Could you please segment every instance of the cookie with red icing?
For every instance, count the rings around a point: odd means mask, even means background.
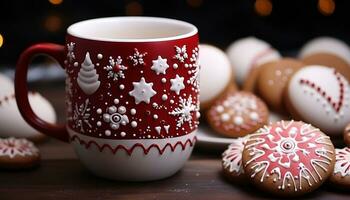
[[[345,127],[350,122],[350,90],[349,85],[345,77],[333,69],[327,67],[316,65],[307,66],[295,73],[289,82],[286,93],[286,105],[294,119],[299,119],[312,124],[319,128],[327,134],[333,137],[340,137],[342,134]]]
[[[333,173],[332,174],[329,180],[331,183],[338,187],[340,187],[346,189],[350,189],[350,147],[346,147],[342,149],[335,149],[336,155],[336,160]]]
[[[39,151],[32,142],[26,139],[19,139],[11,137],[4,139],[0,139],[0,168],[11,169],[16,169],[29,168],[35,166],[39,163],[40,159],[40,155]]]
[[[239,137],[244,136],[255,131],[260,128],[267,123],[269,114],[268,108],[262,100],[253,94],[249,92],[234,92],[230,91],[221,98],[217,100],[207,112],[207,118],[208,122],[214,130],[223,135],[229,137]]]
[[[222,163],[223,173],[226,178],[231,181],[239,183],[246,180],[244,173],[244,170],[242,164],[242,154],[244,147],[245,144],[247,140],[248,136],[244,136],[246,137],[241,137],[236,139],[235,138],[233,143],[229,145],[227,149],[223,152],[222,157]]]
[[[329,137],[318,129],[310,125],[300,121],[280,121],[260,129],[256,132],[250,135],[244,147],[242,160],[245,174],[256,186],[265,191],[282,196],[292,196],[301,195],[312,191],[318,188],[331,174],[333,170],[335,159],[334,147]]]

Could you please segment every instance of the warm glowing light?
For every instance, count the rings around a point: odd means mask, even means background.
[[[204,0],[187,0],[188,5],[192,7],[200,7],[202,5],[203,1]]]
[[[62,0],[49,0],[50,3],[54,5],[58,5],[62,3],[64,1]]]
[[[256,13],[262,16],[267,16],[271,14],[273,6],[272,7],[272,3],[271,0],[256,0],[254,5]]]
[[[1,33],[0,36],[0,49],[2,47],[4,42],[4,39]]]
[[[128,3],[125,8],[125,11],[126,15],[142,15],[143,13],[143,8],[141,4],[138,2],[135,1]]]
[[[49,31],[52,32],[56,32],[60,30],[62,26],[62,19],[59,17],[55,15],[50,15],[52,16],[47,17],[44,23],[44,27]]]
[[[328,16],[333,14],[335,10],[335,4],[334,0],[319,0],[318,3],[318,10],[324,15]]]

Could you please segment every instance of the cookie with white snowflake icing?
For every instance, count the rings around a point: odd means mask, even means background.
[[[249,92],[238,92],[230,91],[215,102],[212,106],[208,111],[207,115],[208,121],[212,128],[222,135],[230,137],[239,137],[244,136],[255,131],[260,128],[267,123],[269,113],[267,107],[264,102],[253,94]]]
[[[27,168],[32,167],[38,164],[40,160],[40,156],[39,151],[34,145],[31,141],[29,141],[26,139],[18,139],[11,137],[12,138],[0,139],[0,168],[12,169],[16,169]]]
[[[342,149],[335,149],[336,155],[336,160],[333,173],[329,179],[331,183],[338,187],[344,188],[345,189],[349,189],[350,187],[350,147],[346,147]]]
[[[342,75],[331,68],[315,65],[307,66],[295,73],[291,79],[287,88],[287,97],[285,98],[287,107],[294,119],[300,119],[306,122],[314,125],[333,137],[341,136],[344,128],[350,120],[350,91],[348,82]]]
[[[256,132],[250,135],[244,148],[242,160],[245,173],[255,185],[265,191],[282,196],[301,195],[312,191],[318,188],[331,174],[333,170],[335,159],[334,147],[329,137],[318,129],[310,125],[300,121],[280,121],[260,129]]]
[[[223,172],[225,176],[226,177],[230,180],[235,182],[240,183],[245,180],[244,171],[242,164],[242,153],[246,142],[248,137],[246,135],[245,137],[241,137],[234,140],[223,153],[222,156],[222,162]]]

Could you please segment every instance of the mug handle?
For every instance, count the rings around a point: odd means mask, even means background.
[[[42,43],[31,46],[27,49],[21,54],[17,63],[15,77],[15,94],[17,105],[22,116],[29,125],[36,129],[40,132],[44,134],[55,138],[65,142],[69,142],[69,135],[64,125],[51,124],[40,118],[34,113],[30,105],[28,97],[27,77],[28,67],[33,57],[39,54],[44,54],[53,57],[61,66],[64,70],[64,61],[65,57],[64,52],[64,46],[56,44],[50,43]]]

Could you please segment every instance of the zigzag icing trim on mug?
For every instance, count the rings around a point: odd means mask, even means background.
[[[164,153],[166,149],[170,148],[173,153],[176,149],[176,148],[180,147],[183,152],[186,148],[193,147],[197,139],[194,131],[193,133],[175,138],[167,139],[155,139],[154,142],[150,142],[150,140],[114,140],[94,138],[80,134],[75,133],[70,135],[70,139],[71,143],[77,142],[81,145],[88,149],[93,146],[96,146],[99,151],[102,152],[106,149],[110,150],[114,155],[120,150],[124,151],[130,156],[136,148],[141,148],[146,156],[152,149],[156,149],[161,156]],[[73,132],[71,129],[67,129],[72,133]]]
[[[245,147],[249,154],[249,158],[245,163],[246,168],[249,164],[252,171],[249,177],[253,178],[260,174],[260,182],[264,182],[269,176],[274,176],[273,182],[280,182],[278,189],[283,190],[291,186],[295,192],[304,189],[302,182],[305,180],[310,188],[314,184],[323,180],[322,174],[328,171],[333,159],[334,152],[328,149],[334,148],[328,136],[324,135],[320,130],[315,128],[308,124],[301,122],[287,121],[289,122],[282,121],[266,126],[250,136]]]

